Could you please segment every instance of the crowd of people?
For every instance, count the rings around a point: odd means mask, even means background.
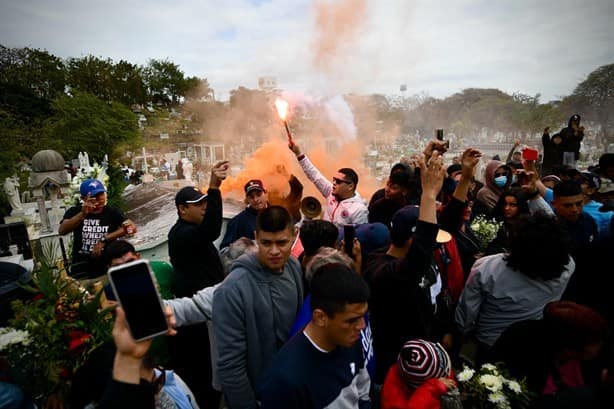
[[[226,161],[214,164],[207,192],[187,185],[174,196],[178,217],[168,236],[170,270],[165,304],[169,327],[167,368],[157,369],[157,340],[134,342],[122,308],[117,306],[113,343],[94,376],[102,386],[80,400],[95,402],[99,408],[347,408],[441,408],[442,398],[457,387],[454,371],[468,365],[502,362],[517,379],[525,378],[532,394],[532,408],[614,408],[614,400],[608,391],[614,384],[612,326],[612,277],[602,260],[614,244],[614,154],[604,153],[597,164],[586,169],[575,168],[583,132],[579,115],[574,115],[565,129],[551,137],[544,131],[543,162],[516,154],[516,144],[505,162],[486,158],[479,150],[469,147],[449,163],[444,162],[445,142],[433,139],[413,162],[404,161],[393,166],[386,182],[368,201],[359,194],[359,175],[353,168],[341,167],[332,175],[323,175],[294,141],[288,145],[304,172],[324,198],[321,219],[297,218],[296,210],[271,203],[261,175],[254,175],[244,186],[246,208],[230,220],[219,249],[214,244],[222,232],[222,199],[220,188],[230,169]],[[91,179],[81,186],[83,204],[67,211],[59,232],[75,234],[71,275],[98,280],[107,267],[139,258],[126,236],[126,221],[121,212],[106,205],[106,191],[100,182]],[[471,226],[477,216],[499,221],[497,235],[484,246]],[[356,235],[346,247],[344,231],[344,226],[355,225]],[[487,160],[482,184],[475,179],[478,164]]]

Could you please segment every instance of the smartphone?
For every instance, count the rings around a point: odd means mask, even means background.
[[[109,282],[118,303],[124,309],[129,329],[135,341],[139,341],[151,338],[166,333],[168,329],[168,324],[163,309],[163,303],[157,288],[157,284],[148,260],[140,259],[109,268],[108,273]]]
[[[528,160],[537,160],[538,158],[538,151],[535,149],[528,148],[524,148],[523,150],[522,148],[522,155],[523,159]]]
[[[444,138],[443,129],[439,128],[440,129],[436,129],[436,139],[442,141],[443,141]]]
[[[347,255],[351,257],[353,257],[353,243],[355,236],[355,225],[351,224],[347,225],[344,225],[344,250]]]
[[[438,128],[437,130],[436,128],[436,139],[440,141],[444,141],[444,135],[443,130],[442,128]],[[444,147],[447,149],[449,149],[450,143],[449,145],[449,141],[445,141],[444,143]]]

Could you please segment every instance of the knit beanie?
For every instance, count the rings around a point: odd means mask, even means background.
[[[407,342],[403,345],[398,357],[398,363],[401,376],[411,388],[417,388],[424,382],[429,379],[449,376],[451,369],[451,361],[449,355],[439,343],[435,343],[419,339],[415,339]]]

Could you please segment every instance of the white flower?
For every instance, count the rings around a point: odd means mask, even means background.
[[[476,372],[472,369],[465,366],[464,368],[457,376],[458,381],[463,382],[465,382],[471,379],[475,373]]]
[[[499,392],[495,392],[488,395],[488,400],[496,405],[498,408],[503,409],[508,409],[511,407],[509,402],[505,395]]]
[[[487,374],[485,375],[481,375],[479,379],[480,383],[484,385],[487,389],[493,392],[497,392],[501,390],[503,385],[503,384],[501,380],[499,376]]]
[[[0,328],[0,352],[9,346],[14,344],[18,344],[29,345],[30,341],[28,331],[16,330],[12,328]]]
[[[514,393],[518,394],[522,392],[522,389],[519,383],[515,381],[511,380],[512,381],[507,381],[507,385],[509,389],[513,391]]]
[[[498,368],[494,365],[489,363],[486,363],[481,366],[481,368],[482,372],[487,371],[486,373],[487,373],[498,376],[499,375],[500,375]],[[501,381],[505,380],[503,379],[505,378],[501,378]]]

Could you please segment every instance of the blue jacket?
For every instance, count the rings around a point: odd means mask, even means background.
[[[597,225],[599,239],[602,240],[609,239],[613,234],[612,229],[612,225],[614,217],[614,211],[600,212],[599,209],[603,204],[596,201],[592,200],[583,206],[583,211],[589,214],[595,221]]]
[[[223,240],[220,245],[220,250],[228,246],[241,237],[246,237],[253,240],[255,237],[256,222],[258,211],[252,208],[248,207],[236,215],[228,222]]]

